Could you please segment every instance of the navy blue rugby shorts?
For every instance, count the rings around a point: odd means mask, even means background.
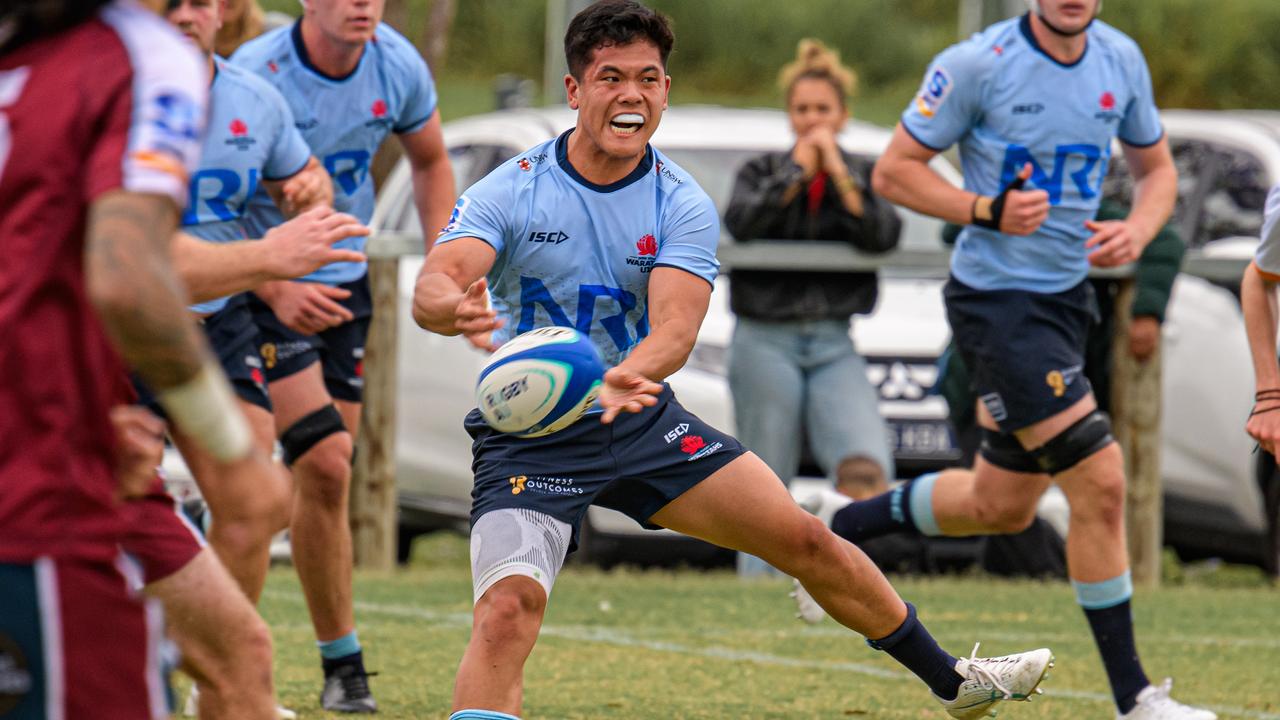
[[[468,414],[463,425],[473,440],[473,470],[475,474],[471,524],[490,511],[508,508],[525,508],[546,514],[571,525],[574,533],[569,552],[576,549],[581,523],[591,503],[622,512],[646,528],[657,528],[648,520],[670,502],[747,451],[735,438],[706,424],[679,404],[670,387],[665,385],[656,405],[637,413],[622,413],[609,425],[602,424],[598,413],[590,414],[564,430],[541,438],[522,438],[492,430],[477,409]]]
[[[245,402],[272,412],[263,360],[259,353],[259,334],[245,294],[232,296],[225,307],[202,320],[201,325],[236,395]],[[166,420],[167,416],[154,394],[140,379],[134,376],[134,387],[139,396],[139,403]]]
[[[353,313],[353,320],[312,335],[298,333],[284,325],[265,302],[250,293],[249,304],[258,327],[261,345],[259,350],[265,366],[267,381],[274,382],[300,372],[316,362],[322,363],[324,381],[331,398],[360,404],[363,397],[363,357],[372,314],[372,302],[367,274],[358,279],[338,286],[351,292],[350,297],[338,302]]]
[[[1011,433],[1051,417],[1067,409],[1092,391],[1083,373],[1084,353],[1088,329],[1098,316],[1097,303],[1088,280],[1060,293],[1037,293],[1019,290],[977,290],[951,277],[943,290],[948,319],[957,347],[969,371],[973,390],[997,423],[1002,432]]]

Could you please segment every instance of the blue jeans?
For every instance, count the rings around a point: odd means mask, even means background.
[[[812,453],[824,473],[833,480],[842,460],[860,456],[877,462],[890,482],[895,474],[887,427],[878,409],[878,394],[867,379],[865,360],[856,352],[849,334],[849,322],[841,320],[768,322],[739,318],[734,332],[728,364],[728,377],[734,401],[738,440],[764,460],[786,484],[798,473],[804,428]]]

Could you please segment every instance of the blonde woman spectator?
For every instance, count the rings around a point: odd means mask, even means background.
[[[804,436],[820,466],[839,486],[878,483],[894,478],[893,460],[876,390],[868,382],[865,362],[853,346],[849,332],[851,315],[871,312],[877,300],[878,278],[874,272],[859,273],[751,270],[730,273],[730,301],[737,318],[728,370],[740,438],[786,482],[797,473]],[[883,252],[897,246],[901,223],[891,204],[870,192],[871,163],[841,151],[836,138],[849,118],[848,103],[855,84],[855,74],[841,63],[838,54],[816,40],[801,40],[796,60],[783,68],[779,79],[796,142],[790,150],[769,153],[747,162],[739,172],[724,223],[739,243],[758,239],[844,242],[863,252]]]

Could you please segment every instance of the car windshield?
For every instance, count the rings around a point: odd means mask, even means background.
[[[719,148],[686,148],[663,146],[663,152],[694,177],[712,199],[722,218],[727,208],[735,178],[740,168],[749,160],[761,154],[759,149]],[[936,250],[941,248],[941,222],[904,209],[899,207],[899,212],[904,221],[901,247],[913,250]]]

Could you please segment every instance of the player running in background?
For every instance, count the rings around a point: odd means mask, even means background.
[[[1277,362],[1277,323],[1280,319],[1277,309],[1276,283],[1280,281],[1280,186],[1272,188],[1268,195],[1260,244],[1254,259],[1244,273],[1241,285],[1241,298],[1255,376],[1255,404],[1246,425],[1246,430],[1259,444],[1264,451],[1275,455],[1280,444],[1280,366]]]
[[[336,241],[367,232],[353,217],[333,212],[331,182],[294,126],[292,114],[276,89],[252,73],[229,65],[211,51],[226,0],[178,0],[167,3],[166,18],[202,52],[210,85],[210,116],[199,167],[190,180],[188,205],[182,219],[182,232],[201,241],[226,244],[246,238],[241,219],[259,183],[290,216],[308,207],[323,208],[311,217],[293,220],[279,228],[302,224],[301,230]],[[170,433],[198,483],[209,510],[208,541],[251,602],[257,603],[265,582],[272,536],[288,524],[291,490],[287,471],[273,463],[256,464],[247,470],[217,463],[189,436],[175,428]],[[249,421],[258,451],[270,458],[276,439],[260,354],[257,330],[243,293],[215,298],[192,306],[237,395],[239,407]],[[176,621],[173,630],[187,655],[195,653],[188,628]],[[334,261],[362,261],[364,256],[352,250],[333,249],[327,255]],[[190,616],[183,607],[166,606],[175,619]],[[146,405],[162,413],[145,388],[140,388]],[[194,688],[186,712],[196,714],[198,694]],[[137,539],[153,546],[164,544],[144,536]],[[194,274],[209,275],[210,269],[196,266]],[[281,717],[293,717],[291,712],[281,709]],[[177,256],[190,248],[177,247]]]
[[[894,202],[968,227],[959,236],[944,296],[955,343],[972,375],[984,441],[973,472],[927,475],[883,495],[837,509],[833,502],[818,510],[837,533],[854,542],[903,529],[952,536],[1018,532],[1034,519],[1037,501],[1052,481],[1063,489],[1072,507],[1067,556],[1070,577],[1099,649],[1120,717],[1135,720],[1207,720],[1215,714],[1176,703],[1169,695],[1169,683],[1151,686],[1137,655],[1130,604],[1132,591],[1124,526],[1125,482],[1121,452],[1082,372],[1086,330],[1096,307],[1086,276],[1090,265],[1106,267],[1133,262],[1169,217],[1176,199],[1176,172],[1159,119],[1145,60],[1133,40],[1095,19],[1100,0],[1029,0],[1031,13],[997,24],[940,54],[928,70],[922,88],[905,113],[873,176],[876,190]],[[1118,137],[1136,182],[1133,207],[1125,220],[1094,221],[1113,140]],[[958,142],[966,189],[955,188],[928,167],[929,160]]]
[[[270,283],[258,290],[251,304],[259,330],[277,430],[295,481],[296,497],[291,525],[293,555],[319,644],[325,681],[320,704],[328,710],[371,713],[377,706],[369,690],[353,613],[351,579],[352,549],[348,517],[353,439],[359,423],[362,395],[361,365],[371,310],[366,264],[362,262],[334,263],[297,282]],[[380,21],[383,3],[378,0],[308,0],[298,23],[271,32],[240,47],[231,62],[268,80],[286,99],[305,140],[333,178],[334,207],[368,223],[375,203],[369,163],[388,133],[396,132],[411,166],[416,203],[426,237],[432,237],[446,221],[456,195],[441,131],[434,82],[424,61],[408,41]],[[282,222],[282,214],[262,188],[253,198],[248,227],[252,236]],[[363,249],[364,237],[354,237],[338,246]]]
[[[222,463],[252,462],[255,457],[249,432],[220,369],[188,314],[169,260],[170,243],[186,193],[186,176],[196,163],[205,113],[206,89],[196,56],[161,20],[132,2],[43,2],[7,2],[0,11],[0,249],[12,262],[0,264],[0,330],[12,343],[0,360],[0,487],[0,645],[5,667],[21,669],[25,684],[5,696],[6,709],[22,717],[126,719],[167,717],[155,653],[156,618],[125,584],[134,566],[118,554],[130,516],[118,505],[121,496],[137,496],[148,489],[131,482],[120,488],[110,407],[126,400],[125,363],[150,382],[169,415]],[[226,574],[213,573],[197,589],[238,623],[224,632],[248,644],[239,658],[244,688],[223,718],[271,718],[270,643],[266,629]],[[221,570],[211,553],[191,565]]]
[[[476,478],[472,516],[474,626],[456,681],[453,719],[511,718],[522,709],[523,665],[535,643],[551,589],[590,503],[620,510],[647,527],[664,527],[753,555],[799,578],[829,611],[919,676],[955,718],[979,718],[1002,699],[1026,699],[1052,662],[1046,649],[995,659],[957,659],[943,651],[866,556],[834,535],[793,503],[785,487],[760,459],[683,408],[661,381],[685,364],[706,311],[717,270],[718,215],[710,199],[684,170],[648,145],[666,107],[670,80],[664,69],[674,40],[666,18],[630,0],[604,0],[578,13],[566,31],[565,50],[571,74],[565,77],[570,107],[577,110],[578,127],[507,162],[467,191],[423,268],[415,290],[414,317],[422,327],[447,335],[465,334],[475,346],[489,350],[514,334],[545,326],[571,326],[589,334],[608,365],[598,409],[566,429],[542,438],[522,438],[493,431],[474,410],[465,421],[474,442]],[[530,231],[554,230],[569,239],[560,244],[530,243]],[[552,476],[556,492],[539,491],[537,482],[515,483],[520,475],[532,481]],[[486,303],[487,287],[492,287],[492,311]]]
[[[246,238],[242,221],[250,199],[260,183],[280,206],[292,211],[331,204],[332,190],[327,176],[294,126],[293,117],[279,91],[252,73],[230,65],[211,53],[225,0],[180,0],[168,4],[165,17],[201,51],[210,85],[210,116],[199,167],[190,180],[187,208],[182,218],[182,232],[207,242],[224,243]],[[287,526],[291,497],[288,477],[283,469],[271,465],[263,475],[228,473],[203,451],[195,440],[176,428],[172,436],[201,488],[212,518],[208,533],[210,543],[251,601],[257,602],[264,584],[272,535]],[[260,452],[270,457],[275,442],[274,425],[259,352],[258,333],[243,293],[192,305],[235,390]],[[350,235],[363,230],[353,218],[334,213],[327,219]],[[362,261],[364,256],[351,250],[335,250],[347,260]]]

